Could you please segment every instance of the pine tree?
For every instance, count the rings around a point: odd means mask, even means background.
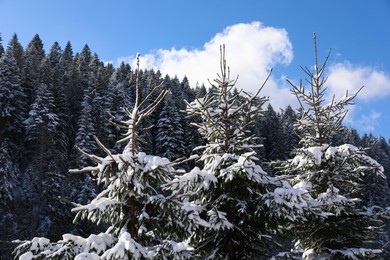
[[[91,172],[104,187],[102,191],[87,205],[79,205],[72,210],[77,213],[76,219],[87,219],[96,223],[105,223],[109,226],[106,232],[84,238],[69,234],[63,235],[63,239],[54,244],[45,238],[35,238],[22,244],[15,249],[16,257],[21,257],[55,259],[78,259],[85,258],[92,259],[100,257],[104,259],[148,259],[152,258],[163,259],[181,259],[189,257],[188,251],[192,248],[185,242],[178,240],[185,229],[185,223],[194,217],[192,212],[197,213],[190,205],[185,206],[173,197],[164,196],[161,187],[171,179],[175,170],[170,166],[170,161],[157,156],[147,155],[140,150],[139,141],[140,135],[139,126],[146,116],[150,115],[167,93],[162,90],[155,101],[146,106],[145,100],[152,96],[152,92],[141,101],[140,96],[139,77],[137,77],[136,94],[136,101],[132,111],[127,110],[128,120],[122,122],[128,130],[125,136],[121,141],[127,143],[121,154],[112,154],[96,137],[95,139],[99,146],[108,156],[102,157],[86,153],[80,150],[83,154],[94,161],[98,165],[71,171],[73,173]],[[159,87],[155,87],[153,91],[157,91]]]
[[[347,112],[346,108],[352,101],[357,94],[351,96],[347,94],[337,102],[334,97],[327,105],[324,98],[326,91],[325,83],[327,79],[323,75],[329,54],[320,68],[318,64],[316,38],[314,34],[315,60],[314,73],[306,67],[304,71],[308,76],[308,89],[302,83],[298,86],[289,81],[292,86],[292,91],[300,102],[303,113],[298,121],[298,128],[301,134],[301,148],[294,149],[294,158],[278,164],[284,174],[283,178],[289,178],[293,185],[306,187],[308,191],[322,209],[322,213],[313,216],[301,225],[294,226],[293,232],[297,245],[304,250],[303,258],[308,259],[316,259],[320,258],[329,259],[362,259],[375,258],[382,251],[374,248],[370,242],[378,233],[381,224],[376,214],[377,207],[360,202],[364,188],[364,176],[370,176],[377,179],[383,177],[383,167],[377,162],[365,154],[364,150],[349,144],[334,146],[328,143],[340,130],[342,121]]]

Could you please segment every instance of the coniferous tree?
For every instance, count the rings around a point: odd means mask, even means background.
[[[257,147],[256,139],[248,130],[258,117],[262,106],[266,99],[258,96],[262,86],[256,95],[252,96],[240,92],[232,93],[236,80],[232,80],[226,64],[224,47],[221,46],[221,71],[215,85],[204,98],[199,98],[188,104],[187,111],[189,115],[201,117],[201,121],[196,123],[199,132],[206,140],[206,144],[196,149],[204,149],[199,159],[199,163],[204,165],[201,169],[197,167],[172,181],[171,186],[183,200],[198,206],[205,221],[197,224],[190,239],[196,244],[197,255],[203,259],[256,259],[269,257],[273,246],[273,240],[272,236],[277,230],[275,218],[282,220],[288,214],[291,219],[300,218],[295,213],[297,204],[292,201],[285,200],[284,193],[289,193],[284,184],[271,177],[256,163],[257,159],[253,148]],[[289,212],[285,211],[276,202],[276,197],[281,204],[289,205]],[[277,193],[268,192],[278,187]],[[294,196],[301,198],[297,191]]]
[[[13,55],[20,72],[22,74],[21,77],[22,82],[24,82],[25,77],[24,73],[25,59],[25,55],[23,47],[20,43],[16,34],[13,34],[13,35],[8,45],[7,49],[13,50],[12,51]]]
[[[62,53],[63,52],[58,42],[55,42],[52,46],[50,50],[50,51],[46,57],[49,61],[52,78],[50,83],[46,83],[47,85],[51,85],[54,87],[63,89],[63,81],[64,69],[61,65]]]
[[[294,126],[297,119],[297,115],[295,111],[293,110],[291,106],[287,106],[283,111],[282,115],[281,116],[281,120],[283,131],[283,137],[282,139],[284,152],[283,156],[285,157],[279,159],[286,159],[290,157],[290,154],[293,149],[299,147],[299,136]]]
[[[11,147],[17,151],[17,147],[21,145],[23,130],[23,120],[26,108],[26,96],[22,86],[21,75],[14,58],[12,49],[8,48],[7,49],[0,59],[0,140],[8,140]],[[15,153],[15,157],[17,157],[17,153]]]
[[[37,235],[48,235],[48,231],[53,228],[54,216],[59,219],[61,210],[59,210],[60,206],[58,198],[61,194],[62,187],[60,184],[63,180],[63,169],[59,168],[58,163],[64,159],[61,155],[61,151],[58,151],[55,144],[60,121],[58,116],[55,112],[55,106],[53,94],[45,84],[42,84],[36,88],[35,99],[31,106],[29,113],[29,117],[25,120],[26,130],[26,154],[29,161],[26,177],[28,180],[28,190],[34,195],[30,197],[32,207],[31,212],[31,227],[35,227]]]
[[[40,70],[42,60],[45,58],[45,52],[43,47],[43,43],[38,34],[36,34],[28,45],[25,53],[25,64],[24,68],[25,76],[25,83],[32,92],[34,87],[38,86],[39,82]],[[33,98],[32,96],[31,94],[31,98]]]
[[[157,124],[156,125],[156,132],[155,151],[159,156],[167,158],[172,161],[186,156],[185,137],[184,129],[181,123],[183,120],[184,115],[178,111],[180,111],[175,102],[172,95],[167,95],[163,103]]]
[[[162,91],[155,101],[146,106],[144,101],[153,95],[148,95],[145,100],[140,99],[139,77],[137,77],[136,94],[136,101],[131,112],[127,110],[129,119],[121,123],[127,126],[128,131],[122,141],[127,143],[122,153],[116,154],[111,153],[97,138],[95,139],[99,146],[108,156],[102,157],[81,152],[86,156],[94,161],[97,165],[73,171],[75,173],[91,172],[104,187],[101,193],[86,206],[79,205],[72,211],[77,212],[76,219],[84,218],[97,223],[107,223],[109,227],[106,232],[84,238],[69,234],[63,235],[63,239],[54,244],[44,238],[35,238],[22,244],[15,249],[16,257],[34,257],[50,259],[54,258],[69,259],[91,258],[116,259],[138,259],[142,258],[181,259],[189,257],[188,251],[192,248],[186,243],[179,240],[184,228],[185,222],[194,217],[192,212],[197,213],[190,205],[178,207],[182,204],[173,197],[168,197],[163,194],[160,187],[170,180],[174,170],[170,165],[170,160],[155,156],[147,155],[140,150],[139,141],[139,127],[141,122],[146,116],[150,115],[167,93]]]
[[[289,81],[292,86],[292,91],[296,96],[302,107],[303,112],[298,122],[298,128],[301,134],[301,142],[302,148],[297,148],[293,151],[295,158],[281,163],[276,163],[285,174],[282,178],[290,178],[291,183],[300,186],[304,186],[322,209],[322,213],[313,216],[301,225],[295,226],[293,234],[298,245],[304,250],[303,257],[307,259],[349,259],[349,257],[360,259],[376,258],[381,251],[374,248],[370,243],[380,229],[380,222],[375,213],[375,206],[360,202],[363,198],[364,184],[364,176],[370,176],[376,179],[383,178],[383,167],[366,154],[363,150],[349,144],[334,146],[329,143],[334,135],[340,131],[343,118],[347,112],[346,108],[357,94],[351,96],[347,94],[337,102],[334,97],[329,104],[325,104],[324,96],[326,92],[325,83],[326,79],[323,75],[328,57],[320,68],[317,59],[316,39],[314,34],[315,60],[314,72],[304,67],[305,73],[309,76],[307,89],[302,83],[298,86]]]
[[[25,162],[22,154],[24,131],[23,119],[25,118],[26,109],[27,105],[26,100],[26,95],[22,86],[22,74],[17,65],[14,55],[14,49],[9,45],[6,50],[0,57],[0,151],[0,183],[1,203],[0,207],[2,212],[0,219],[0,240],[5,240],[14,239],[16,233],[21,238],[25,238],[27,232],[24,231],[23,220],[26,204],[24,199],[25,193],[21,184],[21,164]],[[0,255],[9,256],[9,244],[0,244]]]
[[[96,152],[96,145],[92,137],[94,135],[96,135],[96,133],[93,116],[94,112],[93,102],[96,97],[96,90],[94,89],[96,85],[95,81],[90,82],[90,86],[85,90],[84,97],[82,104],[81,114],[78,121],[78,128],[76,136],[75,143],[78,147],[87,153],[91,154]],[[78,167],[82,167],[86,165],[88,158],[87,158],[81,154],[77,156],[77,163]]]

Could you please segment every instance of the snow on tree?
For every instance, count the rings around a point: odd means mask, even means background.
[[[75,142],[78,147],[87,153],[92,153],[96,152],[96,145],[94,141],[92,136],[96,135],[96,133],[93,116],[93,101],[96,97],[96,91],[93,89],[96,85],[96,80],[91,79],[90,85],[84,92],[84,97],[81,105],[82,107],[81,114],[78,121],[78,130],[76,136]],[[88,162],[88,158],[81,154],[77,156],[77,167],[84,167]]]
[[[381,251],[377,248],[371,242],[379,232],[382,224],[378,216],[382,210],[377,206],[364,203],[363,194],[366,176],[381,180],[385,179],[382,166],[370,157],[366,155],[364,150],[349,144],[334,146],[328,143],[339,132],[342,127],[341,123],[347,112],[346,108],[358,94],[351,95],[347,94],[337,101],[334,96],[329,103],[325,103],[326,88],[325,83],[327,78],[323,76],[330,51],[321,67],[318,67],[316,37],[314,33],[315,62],[314,73],[306,67],[302,69],[310,78],[306,81],[310,87],[305,87],[301,81],[299,87],[289,81],[292,86],[292,91],[300,102],[303,113],[297,123],[298,130],[301,135],[301,147],[293,150],[294,157],[288,161],[274,163],[284,175],[280,178],[287,179],[295,186],[304,186],[322,209],[322,214],[315,214],[301,225],[296,225],[292,230],[295,237],[296,245],[304,250],[303,259],[361,259],[376,258]],[[388,193],[388,186],[384,192]]]
[[[260,91],[267,81],[269,75],[255,95],[251,95],[241,91],[231,93],[237,81],[230,78],[230,73],[226,65],[225,54],[225,46],[221,47],[221,72],[210,92],[203,97],[187,104],[187,111],[190,116],[200,116],[201,121],[195,123],[200,133],[206,140],[206,145],[196,148],[203,150],[197,163],[204,164],[202,168],[196,167],[181,176],[177,176],[169,185],[183,201],[197,205],[203,210],[199,213],[207,224],[196,225],[190,238],[196,245],[197,256],[203,259],[256,259],[268,257],[270,252],[274,246],[273,236],[278,228],[278,221],[287,220],[287,215],[292,219],[300,219],[309,206],[298,203],[305,200],[299,190],[294,189],[286,183],[271,177],[256,163],[257,158],[254,149],[258,146],[256,137],[248,131],[260,114],[266,98],[259,96]],[[280,193],[274,192],[275,188],[279,189]],[[295,196],[286,196],[289,192]],[[274,200],[278,196],[279,204]]]
[[[140,88],[138,75],[136,87],[136,101],[132,111],[126,110],[129,119],[122,122],[128,130],[125,136],[120,142],[127,142],[122,152],[117,154],[111,153],[96,137],[95,139],[99,147],[106,153],[106,157],[89,154],[79,149],[83,154],[97,164],[78,170],[71,170],[71,173],[79,173],[90,172],[104,188],[89,204],[76,206],[73,210],[76,214],[75,220],[86,219],[98,224],[103,223],[109,226],[106,232],[84,238],[70,234],[63,235],[63,239],[54,243],[45,238],[35,238],[30,241],[26,241],[15,249],[16,258],[25,259],[39,258],[52,259],[152,259],[182,259],[190,257],[191,246],[185,241],[180,240],[181,235],[192,229],[190,225],[195,219],[199,219],[197,208],[188,203],[182,203],[162,190],[163,185],[171,180],[175,170],[168,159],[146,154],[140,150],[139,142],[142,129],[138,128],[146,117],[150,115],[166,95],[166,91],[160,91],[155,101],[145,103],[151,95],[162,88],[162,84],[152,89],[148,96],[141,100],[139,92]]]
[[[63,180],[64,176],[63,168],[59,167],[59,162],[62,162],[64,158],[63,153],[56,145],[56,139],[60,124],[60,120],[58,116],[55,112],[55,104],[53,94],[45,84],[41,84],[36,88],[35,99],[30,108],[29,116],[25,121],[26,135],[25,140],[26,144],[25,155],[29,162],[24,179],[28,191],[32,193],[28,198],[31,203],[31,227],[36,226],[36,230],[39,230],[39,235],[47,235],[47,231],[56,227],[54,219],[60,219],[61,213],[58,196],[61,195],[62,187],[60,184]]]

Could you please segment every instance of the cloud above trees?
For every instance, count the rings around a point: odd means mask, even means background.
[[[294,57],[293,46],[285,29],[267,26],[257,21],[250,23],[240,23],[225,28],[222,32],[218,33],[207,42],[201,48],[161,49],[142,55],[141,62],[141,67],[158,69],[164,74],[175,75],[180,79],[187,75],[192,87],[203,84],[209,86],[208,79],[212,82],[219,70],[219,54],[220,45],[225,44],[227,61],[230,66],[232,79],[239,75],[236,88],[251,92],[256,92],[271,68],[281,66],[291,66]],[[355,93],[363,84],[365,87],[357,98],[366,101],[370,101],[376,98],[390,95],[390,76],[385,72],[372,67],[358,66],[346,61],[338,64],[329,64],[327,73],[328,77],[327,85],[330,93],[334,94],[338,97],[342,97],[348,88],[350,94]],[[285,79],[271,76],[262,94],[270,97],[270,101],[274,108],[284,108],[288,105],[297,106],[297,101],[290,91],[290,85],[286,83]],[[119,58],[117,62],[124,61],[135,66],[135,57]],[[288,78],[297,76],[287,75]],[[306,75],[297,75],[302,77]]]
[[[327,85],[330,89],[330,92],[335,94],[337,98],[343,96],[347,89],[351,95],[352,94],[356,93],[363,84],[364,86],[363,90],[359,94],[357,98],[361,100],[368,101],[381,97],[384,97],[390,94],[390,76],[385,72],[372,67],[355,65],[345,61],[346,62],[334,64],[329,67]]]
[[[290,41],[286,30],[272,27],[268,27],[259,22],[246,23],[242,23],[227,27],[221,32],[217,34],[209,41],[204,44],[202,48],[196,49],[174,49],[169,50],[161,49],[142,56],[141,61],[141,67],[158,69],[164,74],[175,75],[180,79],[187,76],[192,86],[204,84],[207,88],[209,85],[208,79],[212,82],[219,70],[219,55],[220,45],[225,44],[227,62],[231,70],[231,77],[234,78],[238,75],[237,88],[252,92],[256,92],[266,77],[270,69],[279,64],[287,65],[291,63],[293,56],[292,45]],[[285,104],[293,103],[295,98],[291,95],[288,86],[284,87],[277,83],[279,81],[272,76],[261,94],[269,97],[275,107],[285,107]],[[124,60],[131,63],[134,62],[132,58]]]

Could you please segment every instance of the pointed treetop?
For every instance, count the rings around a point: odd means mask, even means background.
[[[301,67],[302,69],[308,77],[305,81],[309,86],[305,86],[301,79],[299,87],[289,80],[287,80],[292,87],[292,92],[297,98],[303,112],[301,118],[298,122],[298,129],[303,130],[302,143],[307,146],[318,145],[320,146],[329,141],[333,134],[339,131],[343,120],[348,112],[346,106],[353,104],[352,101],[357,95],[363,87],[360,88],[358,92],[353,95],[349,95],[347,90],[345,96],[338,101],[336,101],[334,95],[329,104],[325,104],[325,96],[327,89],[325,85],[327,78],[323,74],[332,49],[330,49],[324,61],[321,65],[318,62],[316,35],[314,32],[314,71],[313,71],[307,67]]]
[[[89,44],[85,44],[80,54],[80,58],[86,62],[88,65],[90,62],[92,57],[92,53],[88,45]]]
[[[31,48],[34,47],[37,52],[39,56],[43,58],[45,55],[44,46],[42,41],[38,34],[36,34],[28,45],[27,48],[27,52],[31,52],[32,51]]]

